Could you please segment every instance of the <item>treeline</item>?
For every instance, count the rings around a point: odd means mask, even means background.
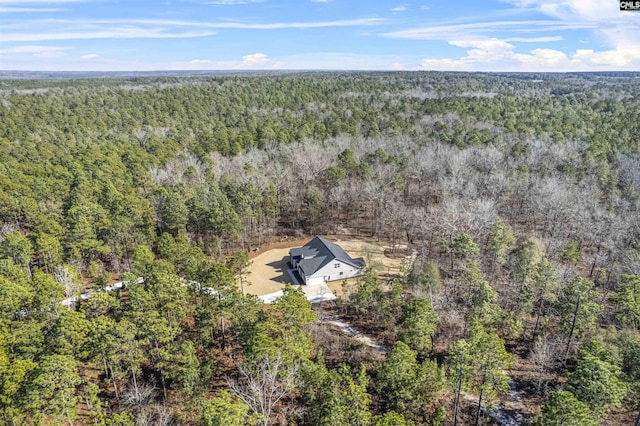
[[[632,78],[601,75],[512,75],[437,73],[305,73],[289,75],[168,77],[58,81],[3,81],[0,106],[0,407],[4,424],[50,421],[113,424],[172,422],[215,424],[288,421],[294,424],[391,424],[483,421],[483,404],[495,401],[508,390],[509,371],[531,371],[530,377],[511,375],[517,392],[546,401],[537,420],[532,406],[525,415],[543,424],[629,423],[637,414],[640,307],[640,156],[638,87]],[[396,281],[382,283],[374,270],[351,287],[338,309],[391,345],[385,361],[370,353],[362,359],[331,351],[314,328],[315,314],[293,289],[274,309],[262,310],[254,299],[240,296],[235,278],[246,273],[247,250],[283,235],[350,234],[385,240],[393,252],[416,251],[415,260]],[[128,287],[121,293],[99,293],[69,310],[56,302],[79,294],[85,286],[102,287],[121,275]],[[251,401],[249,383],[281,396],[269,403]]]

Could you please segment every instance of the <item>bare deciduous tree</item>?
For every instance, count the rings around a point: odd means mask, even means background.
[[[80,294],[82,287],[80,282],[69,269],[68,267],[60,265],[55,267],[53,272],[53,276],[56,281],[64,286],[65,292],[65,297],[69,298]]]
[[[537,373],[536,387],[538,392],[540,392],[547,382],[547,377],[559,364],[559,358],[561,354],[562,339],[557,337],[544,336],[537,339],[533,347],[530,352],[529,357],[530,361],[535,365]]]
[[[156,394],[156,386],[152,383],[137,381],[132,381],[123,396],[125,403],[136,406],[141,410],[144,406],[149,404],[152,401]]]
[[[176,424],[173,414],[173,410],[165,405],[159,404],[149,406],[140,411],[136,417],[137,424],[140,426],[172,426]]]
[[[267,426],[277,404],[296,387],[298,365],[288,365],[280,354],[274,358],[264,355],[257,363],[241,365],[239,369],[239,380],[229,379],[228,384],[230,390],[249,406],[252,411],[262,417],[261,424]]]

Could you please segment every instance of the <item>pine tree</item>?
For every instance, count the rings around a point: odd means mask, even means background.
[[[623,274],[621,277],[620,289],[611,297],[611,301],[617,304],[616,314],[616,318],[623,323],[629,325],[636,330],[640,330],[640,277],[633,275],[627,275]]]
[[[499,217],[496,217],[494,221],[489,239],[489,251],[493,254],[495,263],[499,265],[503,265],[506,262],[507,256],[511,246],[515,244],[516,240],[513,234],[512,228]]]
[[[571,392],[565,391],[555,391],[550,393],[549,397],[542,407],[541,415],[536,419],[535,424],[541,426],[597,426],[599,423],[593,419],[591,412],[588,406],[576,398]]]
[[[432,338],[436,330],[437,315],[432,309],[430,300],[426,298],[415,297],[403,306],[403,314],[399,323],[402,328],[397,338],[406,343],[422,357],[425,357],[432,348]]]

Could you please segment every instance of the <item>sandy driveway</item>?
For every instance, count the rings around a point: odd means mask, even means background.
[[[260,254],[251,260],[251,265],[249,268],[249,274],[245,281],[244,289],[245,293],[259,296],[279,291],[283,288],[285,283],[290,283],[294,284],[286,271],[288,269],[287,264],[289,248],[276,248]]]
[[[251,265],[249,269],[249,274],[244,283],[244,293],[261,296],[282,290],[285,283],[294,283],[287,271],[287,265],[289,249],[302,245],[298,241],[285,248],[275,248],[261,253],[251,260]],[[373,268],[379,275],[396,275],[400,272],[401,259],[393,259],[385,256],[383,250],[387,247],[377,245],[360,240],[341,240],[328,238],[341,246],[353,258],[363,257],[367,263],[367,267]],[[331,289],[339,295],[342,293],[342,281],[334,281],[327,284]],[[349,282],[356,282],[352,278]]]

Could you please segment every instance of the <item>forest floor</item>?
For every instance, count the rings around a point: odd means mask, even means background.
[[[340,315],[335,303],[330,302],[314,307],[319,316],[318,326],[314,329],[315,336],[314,341],[320,342],[324,355],[330,359],[340,361],[346,358],[353,357],[365,362],[374,372],[392,346],[384,327],[376,327],[361,321],[356,317],[348,315]],[[516,380],[509,380],[510,391],[496,403],[491,405],[491,412],[487,411],[489,407],[483,404],[485,416],[492,419],[492,424],[503,426],[520,426],[524,421],[526,416],[532,413],[531,407],[540,405],[540,399],[536,400],[536,405],[526,405],[534,396],[518,391],[518,384]],[[473,418],[478,401],[479,396],[463,392],[463,406],[459,417],[463,424],[470,424]],[[356,341],[363,346],[351,346],[342,342],[345,337]],[[328,334],[336,331],[340,334],[332,336]]]
[[[283,241],[260,247],[260,252],[252,252],[248,276],[244,279],[243,286],[244,293],[261,296],[281,291],[286,283],[292,282],[288,272],[289,248],[299,247],[305,244],[309,239],[302,240],[291,240]],[[403,257],[389,257],[384,253],[391,250],[391,246],[386,246],[362,239],[340,239],[327,237],[341,246],[352,258],[363,257],[368,267],[373,268],[383,279],[399,274]],[[327,283],[330,289],[339,296],[344,296],[343,282],[355,282],[347,279]]]

